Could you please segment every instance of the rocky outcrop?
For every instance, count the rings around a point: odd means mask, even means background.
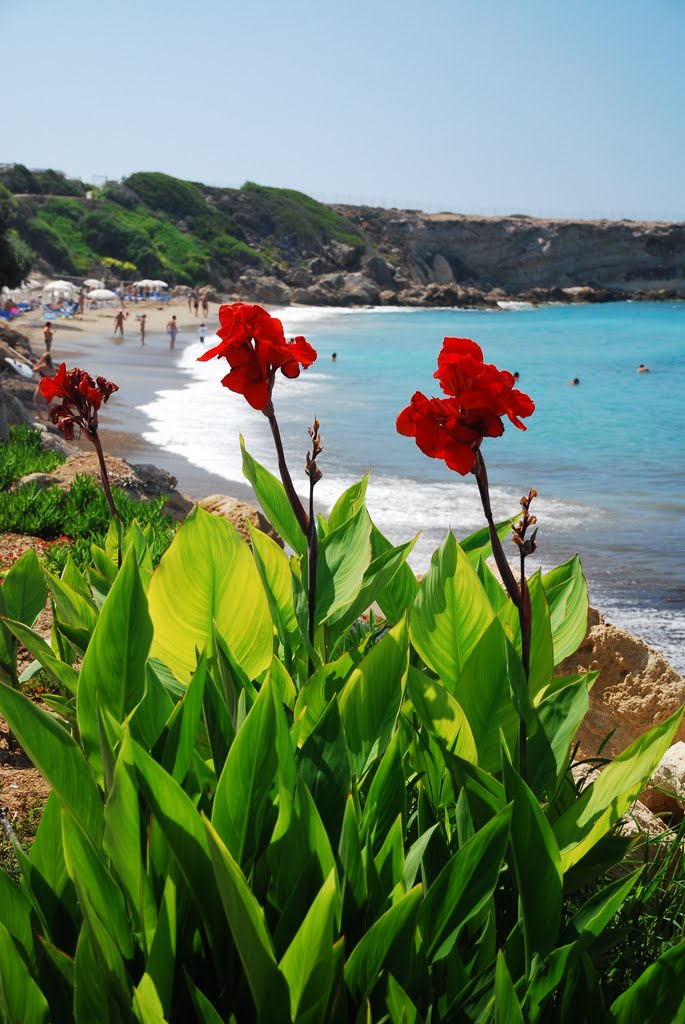
[[[248,523],[265,533],[283,547],[283,541],[262,513],[243,501],[225,495],[215,494],[207,497],[199,502],[199,506],[209,513],[222,517],[231,522],[243,539],[250,543]]]
[[[583,756],[592,758],[602,746],[602,757],[614,757],[655,724],[663,721],[680,708],[685,701],[685,680],[669,664],[663,656],[632,635],[605,622],[597,611],[591,610],[590,623],[587,635],[576,653],[567,658],[558,668],[558,675],[600,670],[600,675],[590,692],[590,709],[577,734]],[[682,723],[674,741],[685,739],[685,723]]]
[[[641,795],[642,802],[653,812],[668,815],[671,820],[681,821],[685,810],[685,742],[680,741],[672,745],[666,753],[657,767],[651,779],[651,788]]]
[[[124,459],[106,454],[105,459],[111,486],[126,490],[135,500],[149,500],[165,495],[168,499],[163,511],[179,521],[183,520],[194,505],[193,501],[176,489],[176,478],[167,472],[152,465],[143,464],[131,465]],[[76,475],[85,475],[100,479],[99,463],[95,453],[84,453],[71,456],[67,461],[48,474],[36,473],[26,476],[15,484],[15,488],[31,484],[39,488],[57,486],[68,491]]]

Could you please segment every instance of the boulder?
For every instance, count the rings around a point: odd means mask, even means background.
[[[652,726],[665,720],[685,702],[685,680],[669,664],[663,656],[632,635],[612,625],[605,623],[597,612],[591,609],[590,628],[578,650],[558,666],[557,674],[564,675],[600,670],[600,675],[590,692],[590,707],[577,736],[584,757],[594,756],[608,735],[614,733],[602,749],[602,756],[613,758]],[[685,723],[681,723],[675,741],[685,739]]]
[[[313,285],[305,289],[296,289],[293,293],[293,301],[306,305],[358,306],[375,304],[379,301],[380,291],[376,283],[372,281],[360,272],[350,273],[339,272],[339,273],[322,275]]]
[[[283,305],[289,305],[292,299],[292,292],[288,285],[272,276],[263,276],[250,272],[241,276],[240,285],[247,297],[259,303],[265,303]]]
[[[393,289],[395,285],[394,269],[381,257],[375,254],[364,261],[364,273],[382,289]]]
[[[220,516],[231,522],[243,539],[250,543],[248,523],[265,533],[283,547],[283,541],[262,513],[258,510],[244,502],[229,496],[218,494],[212,494],[199,502],[199,506],[206,511],[214,515]]]
[[[446,258],[442,254],[438,253],[433,257],[432,263],[433,281],[439,284],[450,284],[454,282],[454,274],[451,266]]]
[[[641,795],[640,800],[653,812],[668,814],[672,819],[681,820],[685,809],[685,742],[679,741],[672,745],[667,751],[652,776],[650,789]]]
[[[324,254],[335,266],[345,270],[351,270],[356,268],[359,263],[359,253],[357,249],[344,243],[332,239],[323,249]]]
[[[163,512],[182,522],[195,503],[176,489],[176,478],[164,470],[148,464],[131,465],[124,459],[106,454],[105,459],[111,486],[123,489],[136,500],[153,499],[165,494],[168,498]],[[68,491],[76,475],[85,475],[100,479],[99,463],[95,453],[87,452],[72,456],[62,465],[49,474],[30,474],[14,484],[15,488],[30,484],[45,487],[57,486]]]

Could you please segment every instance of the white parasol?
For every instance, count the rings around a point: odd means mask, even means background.
[[[94,300],[104,300],[115,299],[118,297],[115,291],[103,288],[97,288],[87,292],[87,298]]]
[[[83,286],[87,288],[103,288],[105,283],[101,280],[90,278],[83,281]]]

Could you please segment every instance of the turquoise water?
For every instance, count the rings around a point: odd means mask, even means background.
[[[503,518],[517,509],[519,496],[533,486],[539,491],[539,564],[546,568],[580,550],[594,602],[611,619],[662,649],[681,670],[685,668],[685,546],[681,537],[685,500],[685,304],[624,304],[546,308],[516,311],[404,310],[327,311],[292,308],[281,312],[287,334],[303,333],[319,352],[319,361],[296,381],[277,386],[274,399],[294,477],[307,449],[306,424],[319,417],[326,450],[321,463],[325,476],[317,491],[323,504],[332,502],[343,487],[374,466],[369,493],[370,513],[396,543],[422,531],[414,565],[423,571],[449,525],[462,536],[483,523],[475,484],[420,453],[413,440],[396,435],[394,419],[416,390],[440,394],[432,375],[444,335],[469,337],[481,344],[486,361],[521,374],[520,387],[534,399],[537,408],[524,433],[507,424],[504,438],[485,440],[483,448],[492,487],[495,513]],[[275,467],[266,420],[217,384],[226,369],[223,361],[197,364],[198,345],[190,344],[180,356],[186,402],[177,391],[163,392],[145,410],[152,422],[147,438],[229,479],[242,479],[236,436],[241,430],[253,455]],[[651,373],[636,374],[638,363],[649,365]],[[579,376],[577,388],[566,383]]]

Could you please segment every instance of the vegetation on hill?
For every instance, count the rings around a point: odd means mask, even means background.
[[[107,266],[106,260],[131,264],[139,276],[162,277],[172,283],[190,284],[204,281],[220,286],[235,279],[245,268],[297,265],[304,255],[315,256],[332,242],[341,242],[360,251],[365,245],[357,228],[344,217],[302,193],[247,183],[240,189],[222,189],[182,180],[157,172],[138,172],[123,180],[95,190],[52,171],[33,172],[19,164],[0,170],[0,183],[15,195],[12,225],[25,245],[33,250],[37,263],[51,273],[76,275],[90,273]]]
[[[0,184],[0,286],[14,287],[26,276],[30,268],[33,256],[29,246],[20,237],[11,225],[16,211],[16,203],[9,191]]]

